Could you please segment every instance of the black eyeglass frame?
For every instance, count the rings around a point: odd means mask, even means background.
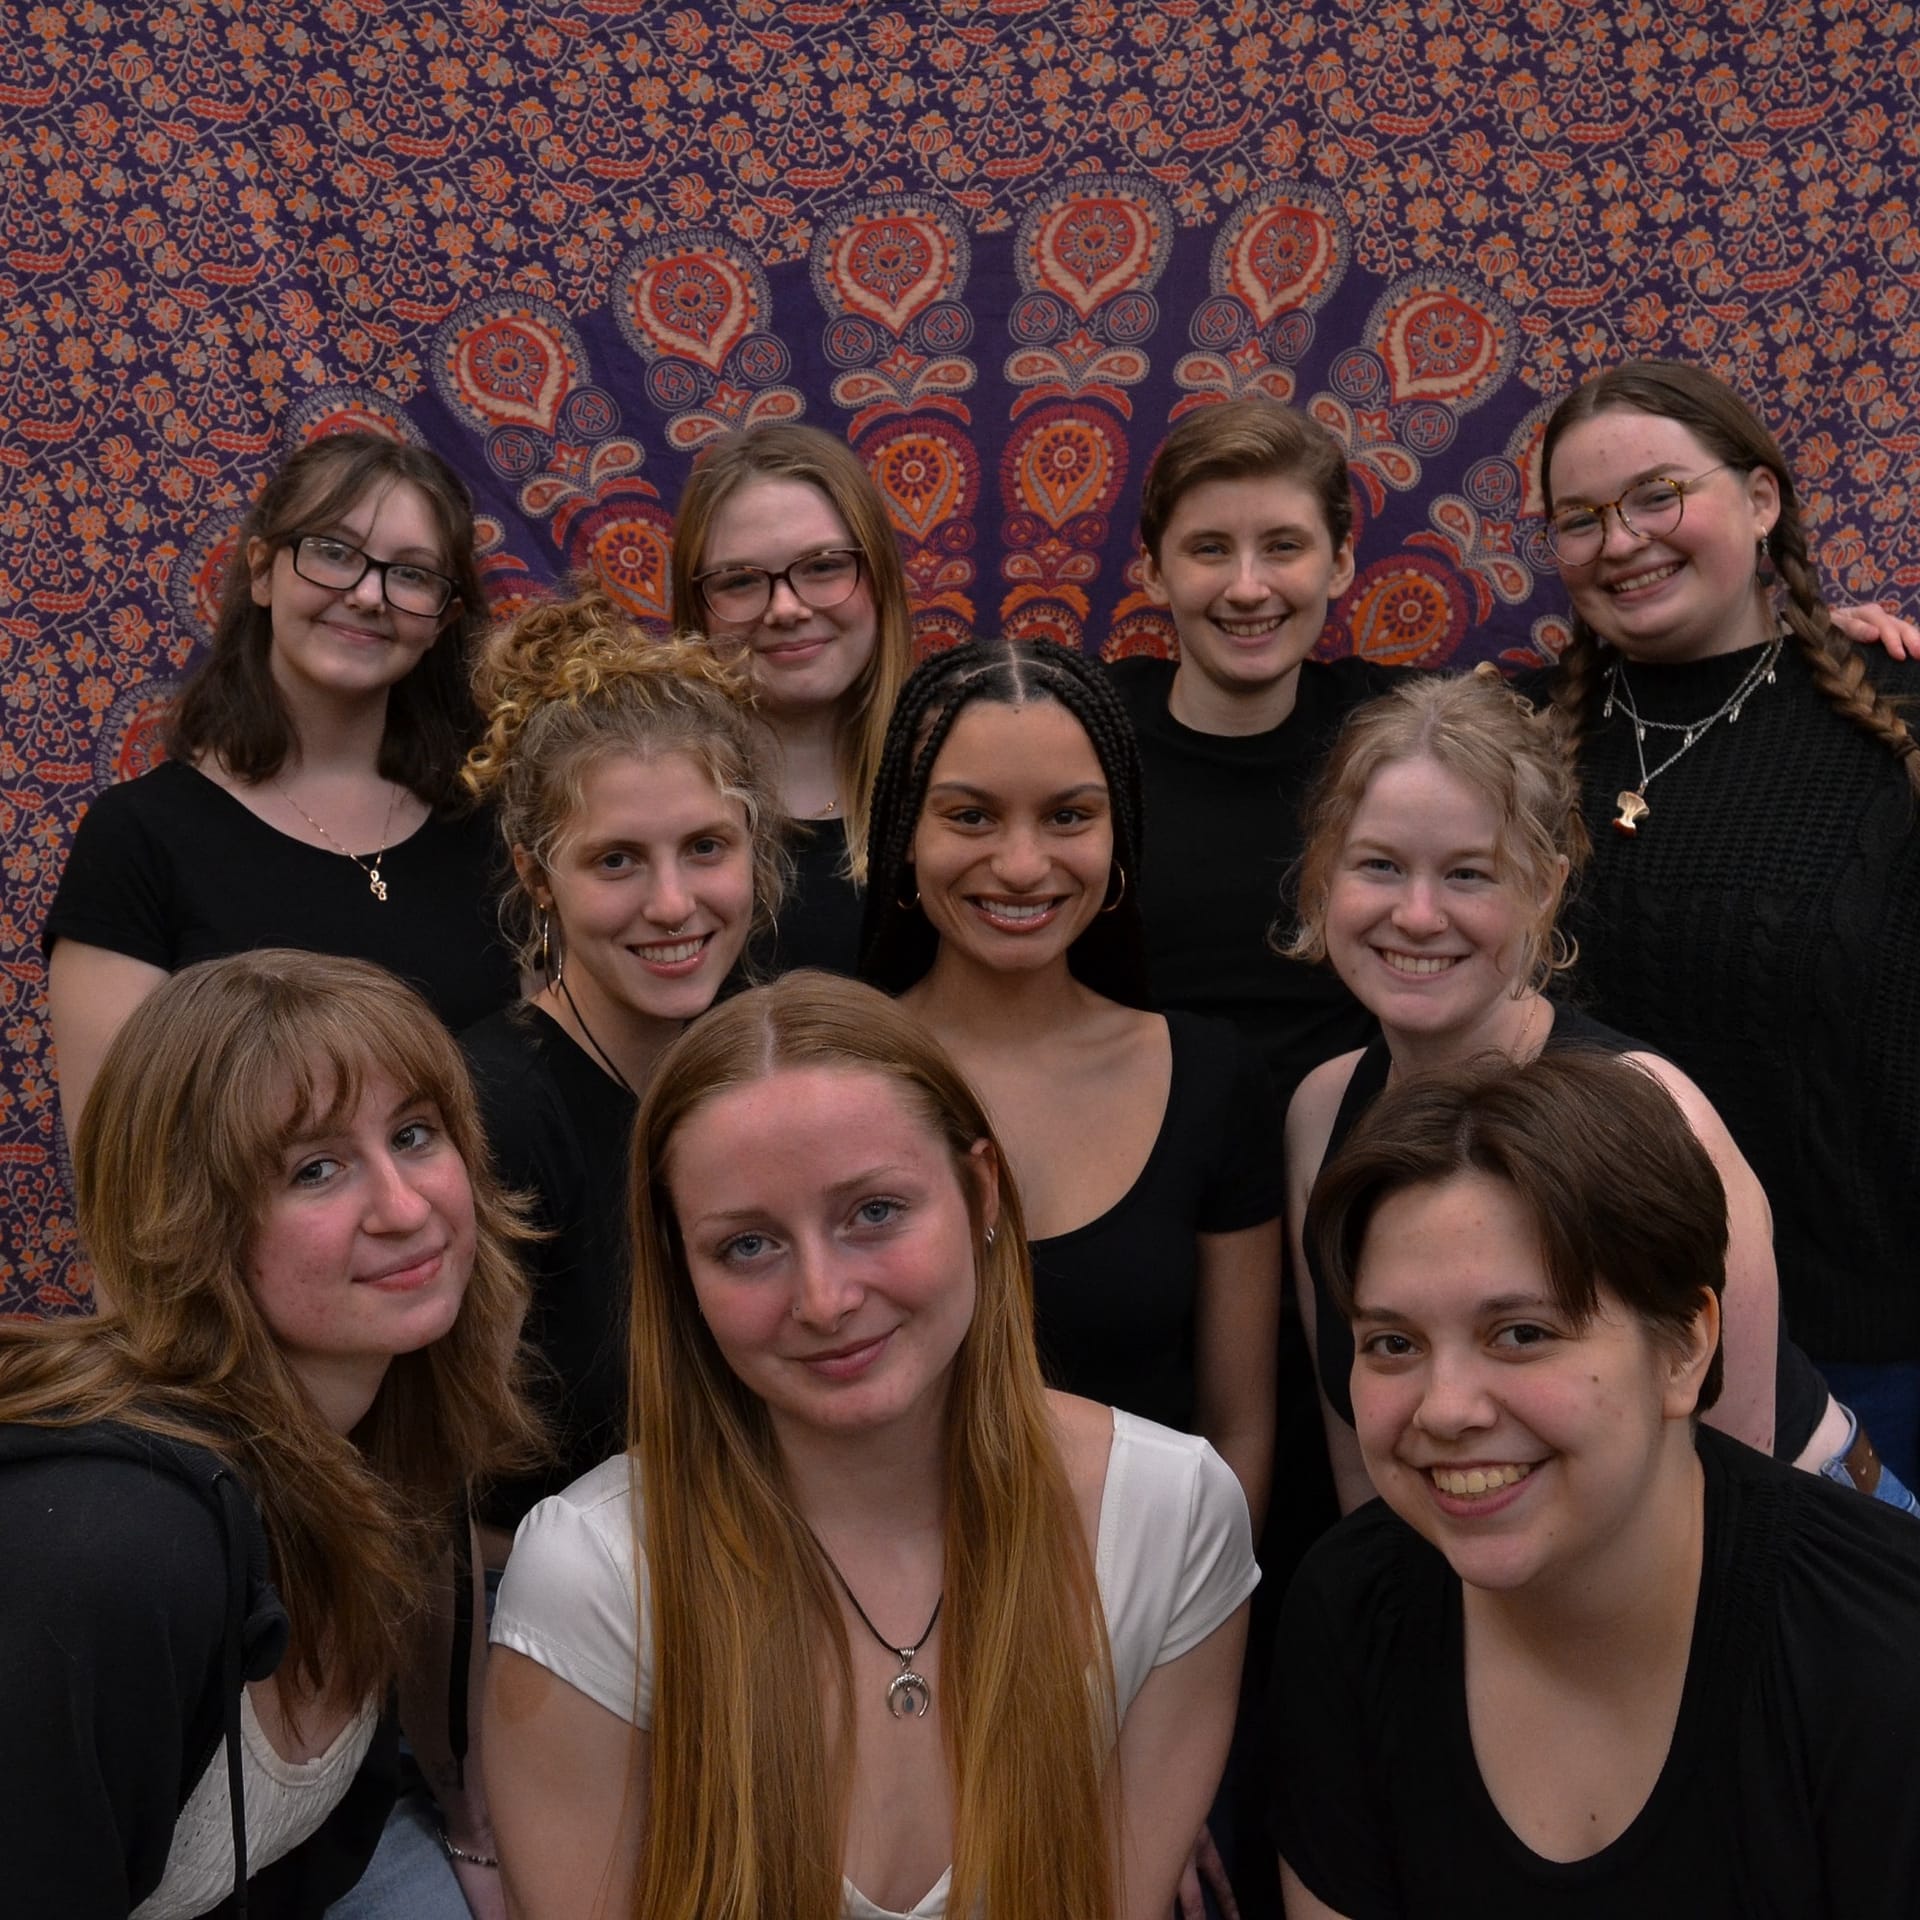
[[[709,616],[725,624],[744,625],[762,618],[771,603],[775,585],[783,582],[794,597],[811,610],[824,612],[843,604],[857,593],[867,567],[864,551],[857,547],[823,547],[798,556],[784,568],[777,571],[745,565],[717,568],[695,575],[693,583]],[[829,556],[850,558],[853,562],[851,580],[845,592],[825,602],[811,598],[792,577],[793,569]],[[759,576],[764,586],[764,598],[752,614],[723,614],[712,604],[708,583],[724,574],[750,574]]]
[[[419,618],[439,618],[458,595],[458,584],[453,578],[416,562],[404,560],[378,561],[352,542],[335,535],[309,530],[292,533],[287,542],[295,573],[307,583],[343,593],[352,591],[371,569],[379,573],[383,601],[397,611]],[[322,541],[358,556],[362,566],[350,581],[320,579],[305,571],[301,564],[302,550],[308,541]],[[430,611],[405,605],[394,598],[388,580],[389,571],[396,566],[439,582],[445,590],[438,605]]]
[[[1562,550],[1559,514],[1546,516],[1545,535],[1549,547],[1562,566],[1583,566],[1591,564],[1605,548],[1607,537],[1607,515],[1612,514],[1631,537],[1640,541],[1672,532],[1683,521],[1686,501],[1705,479],[1735,466],[1734,462],[1722,462],[1684,479],[1659,474],[1637,482],[1625,494],[1613,500],[1564,510],[1568,512],[1592,516],[1599,531],[1590,551],[1571,556]],[[1625,508],[1628,496],[1653,487],[1669,488],[1676,504],[1673,523],[1650,534],[1637,527]]]

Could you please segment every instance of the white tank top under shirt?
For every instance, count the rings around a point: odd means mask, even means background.
[[[1191,1651],[1235,1611],[1258,1583],[1247,1507],[1234,1474],[1206,1442],[1115,1410],[1112,1443],[1100,1506],[1094,1565],[1112,1652],[1117,1714],[1122,1720],[1152,1669]],[[491,1640],[539,1663],[618,1717],[644,1728],[651,1724],[651,1625],[645,1588],[636,1596],[628,1457],[621,1455],[605,1463],[530,1511],[518,1530],[492,1623]],[[843,1920],[945,1920],[950,1869],[906,1916],[878,1908],[843,1880]]]
[[[378,1719],[377,1702],[370,1699],[322,1754],[307,1762],[288,1762],[273,1749],[260,1725],[249,1692],[243,1689],[240,1703],[241,1775],[250,1876],[276,1862],[313,1835],[345,1796],[370,1747]],[[233,1891],[235,1870],[226,1743],[223,1739],[178,1816],[161,1884],[133,1912],[129,1920],[191,1920],[215,1907]]]

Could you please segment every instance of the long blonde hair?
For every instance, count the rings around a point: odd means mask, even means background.
[[[829,1067],[886,1076],[947,1144],[972,1215],[978,1306],[955,1361],[948,1404],[942,1724],[956,1812],[951,1912],[1011,1920],[1107,1920],[1115,1891],[1106,1759],[1116,1731],[1111,1663],[1093,1567],[1054,1434],[1032,1337],[1031,1270],[1018,1198],[1001,1166],[998,1231],[989,1241],[968,1159],[975,1142],[994,1138],[981,1104],[936,1042],[881,993],[825,974],[799,972],[732,1000],[686,1031],[663,1056],[635,1126],[633,1192],[635,1251],[631,1387],[640,1516],[635,1542],[652,1598],[654,1687],[648,1839],[632,1912],[649,1920],[836,1920],[854,1746],[850,1653],[829,1570],[790,1493],[766,1407],[729,1369],[696,1307],[668,1178],[675,1135],[693,1112],[723,1092],[792,1067]]]
[[[722,797],[741,806],[746,816],[753,870],[755,927],[771,926],[785,892],[789,860],[782,846],[775,752],[754,719],[748,677],[696,635],[662,640],[646,635],[598,584],[582,581],[568,597],[535,601],[490,635],[474,675],[474,693],[486,717],[484,737],[469,755],[461,778],[471,794],[494,797],[506,847],[526,850],[543,873],[580,813],[584,780],[602,761],[624,754],[651,760],[674,752],[690,755]],[[514,881],[502,907],[523,966],[534,969],[539,943],[536,911],[525,879]]]
[[[108,1419],[203,1446],[230,1462],[258,1505],[292,1631],[286,1671],[311,1691],[362,1699],[389,1684],[475,1480],[538,1458],[538,1428],[522,1397],[517,1338],[527,1296],[513,1248],[527,1233],[493,1179],[460,1051],[422,1000],[393,976],[367,962],[268,948],[190,967],[164,981],[119,1030],[88,1098],[74,1142],[79,1229],[115,1308],[104,1318],[0,1325],[0,1421],[67,1427]],[[477,1234],[474,1266],[456,1323],[443,1339],[392,1360],[371,1407],[350,1438],[331,1430],[288,1365],[253,1298],[246,1271],[264,1200],[290,1141],[340,1123],[375,1073],[434,1103],[472,1184]]]
[[[860,459],[844,441],[820,429],[798,424],[777,424],[727,436],[703,452],[686,483],[677,507],[671,557],[671,590],[675,618],[684,625],[705,624],[705,611],[694,580],[706,562],[711,524],[724,503],[744,484],[766,478],[796,480],[814,487],[833,505],[859,549],[872,588],[877,624],[873,654],[852,688],[836,733],[835,751],[850,875],[859,885],[866,885],[871,792],[880,764],[889,716],[912,663],[913,639],[910,603],[897,540],[882,494]]]

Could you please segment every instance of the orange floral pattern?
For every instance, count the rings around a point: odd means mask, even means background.
[[[1167,628],[1140,594],[1129,523],[1142,469],[1173,414],[1239,392],[1269,392],[1312,410],[1350,449],[1363,534],[1361,571],[1327,644],[1411,660],[1551,652],[1564,629],[1535,528],[1538,432],[1551,402],[1588,369],[1646,351],[1706,360],[1752,394],[1794,455],[1824,568],[1839,593],[1913,601],[1920,568],[1905,533],[1920,508],[1920,39],[1912,0],[1627,0],[1615,7],[1421,0],[1278,11],[1246,0],[938,0],[910,9],[831,0],[547,0],[547,4],[180,0],[133,11],[90,0],[31,0],[13,14],[0,103],[0,729],[1,1311],[70,1308],[78,1298],[38,937],[78,814],[98,786],[146,765],[168,688],[190,661],[236,520],[262,476],[300,437],[359,420],[439,446],[475,486],[490,587],[508,605],[570,567],[594,567],[644,619],[665,623],[669,506],[701,445],[736,424],[801,417],[847,433],[883,483],[900,533],[926,645],[996,624],[1111,653],[1165,648]]]

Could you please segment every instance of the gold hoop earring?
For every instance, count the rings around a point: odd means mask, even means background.
[[[1098,910],[1103,914],[1111,913],[1117,910],[1125,899],[1127,889],[1128,879],[1125,867],[1116,861],[1114,868],[1119,877],[1119,891]]]
[[[548,906],[542,905],[538,907],[539,937],[538,970],[548,990],[559,990],[564,974],[564,954],[551,932],[551,914]]]
[[[916,884],[911,900],[901,900],[896,892],[895,901],[896,907],[903,912],[911,912],[917,910],[921,903],[921,894]]]

